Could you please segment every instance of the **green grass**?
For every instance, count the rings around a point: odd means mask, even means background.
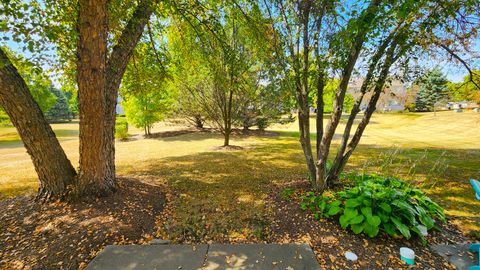
[[[232,143],[246,148],[241,151],[216,151],[215,147],[221,144],[221,136],[208,133],[198,133],[158,139],[140,139],[116,143],[118,175],[134,177],[145,181],[167,185],[174,195],[170,204],[170,216],[159,233],[173,239],[206,240],[219,241],[225,237],[239,239],[262,239],[265,216],[269,214],[265,202],[273,183],[283,183],[306,178],[306,170],[299,142],[296,122],[285,126],[275,126],[271,128],[280,132],[280,137],[234,137]],[[431,114],[376,114],[346,169],[352,172],[364,172],[398,176],[420,186],[446,209],[447,215],[466,232],[480,229],[479,202],[475,200],[473,191],[468,183],[469,178],[480,178],[480,136],[478,132],[480,125],[480,114],[468,113],[441,112],[435,117]],[[38,185],[30,159],[13,129],[0,128],[0,196],[10,197],[35,191]],[[69,157],[76,166],[78,158],[78,123],[52,125]],[[165,124],[157,125],[154,132],[179,129],[179,127]],[[140,130],[131,129],[129,133],[133,135],[140,134]]]

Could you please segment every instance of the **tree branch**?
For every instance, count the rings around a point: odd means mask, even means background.
[[[446,51],[453,57],[459,61],[467,70],[469,73],[469,82],[472,82],[480,91],[480,86],[474,81],[473,76],[474,78],[474,73],[466,62],[466,61],[461,58],[460,56],[447,46],[438,42],[435,43]]]

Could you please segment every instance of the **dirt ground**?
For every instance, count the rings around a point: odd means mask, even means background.
[[[71,269],[84,268],[90,260],[108,244],[124,244],[143,243],[152,239],[151,234],[154,230],[156,218],[163,208],[165,199],[163,189],[158,186],[154,186],[130,179],[119,179],[120,189],[112,196],[91,201],[86,201],[73,204],[58,203],[39,204],[33,201],[33,196],[21,196],[11,199],[0,201],[0,218],[1,222],[0,237],[0,269]]]

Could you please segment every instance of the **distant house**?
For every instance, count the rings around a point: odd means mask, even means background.
[[[405,110],[405,105],[407,97],[407,91],[404,83],[398,80],[393,80],[391,84],[387,85],[380,96],[376,106],[377,110],[385,112],[396,111],[401,111]],[[358,77],[353,79],[349,84],[347,91],[356,99],[360,96],[360,90],[363,82],[363,78]],[[372,91],[368,91],[363,98],[362,103],[360,109],[365,110],[372,95]]]
[[[474,102],[464,101],[460,101],[462,102],[449,102],[445,105],[446,109],[450,110],[465,109],[471,109],[478,108],[478,104]]]

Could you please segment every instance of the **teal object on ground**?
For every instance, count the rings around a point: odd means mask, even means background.
[[[407,265],[413,265],[414,263],[414,259],[412,259],[401,256],[401,260],[406,262]]]
[[[478,200],[480,200],[480,182],[478,180],[472,179],[471,178],[470,182],[476,194],[477,201]]]
[[[400,257],[402,261],[406,262],[407,265],[413,265],[414,263],[415,254],[414,250],[411,249],[406,247],[402,247],[401,249],[400,247]]]
[[[476,252],[479,259],[478,265],[472,266],[469,267],[468,270],[480,270],[480,245],[478,242],[477,244],[473,244],[469,247],[472,252]],[[472,186],[475,191],[477,200],[480,200],[480,183],[478,180],[472,179],[471,178],[470,182]]]

